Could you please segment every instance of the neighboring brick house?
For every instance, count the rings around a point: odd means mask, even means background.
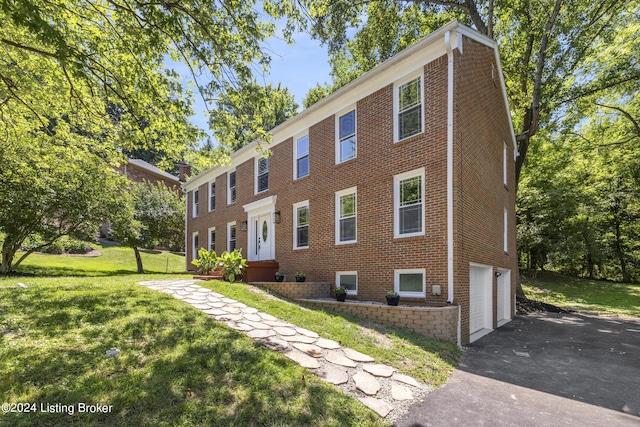
[[[127,163],[124,163],[117,168],[117,171],[121,174],[126,176],[131,182],[148,182],[152,184],[156,184],[159,182],[163,182],[168,188],[177,190],[180,189],[181,181],[178,177],[161,170],[155,166],[141,159],[129,159]]]
[[[231,155],[231,165],[213,167],[182,185],[187,193],[187,267],[198,247],[212,248],[219,252],[240,247],[250,262],[269,260],[292,281],[296,271],[306,272],[307,280],[346,285],[352,299],[383,302],[387,289],[398,290],[403,304],[460,305],[459,342],[465,344],[509,321],[514,314],[517,265],[515,234],[515,141],[496,43],[455,20],[272,130],[271,158],[263,159],[254,142]]]

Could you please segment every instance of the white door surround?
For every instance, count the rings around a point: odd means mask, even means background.
[[[247,215],[248,231],[247,229],[248,252],[246,254],[248,261],[253,261],[270,260],[275,259],[275,230],[273,218],[275,211],[276,196],[274,195],[242,206]]]

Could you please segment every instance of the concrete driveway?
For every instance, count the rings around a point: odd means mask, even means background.
[[[407,416],[397,422],[395,426],[450,426],[454,425],[523,426],[640,426],[640,319],[628,319],[576,314],[543,313],[534,315],[518,316],[510,323],[464,348],[461,364],[444,387],[428,395],[424,402],[414,405]]]

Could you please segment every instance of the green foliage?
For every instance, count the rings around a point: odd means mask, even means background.
[[[2,245],[2,261],[0,272],[5,273],[12,271],[30,254],[66,235],[83,240],[92,238],[99,223],[113,215],[118,215],[121,210],[120,195],[125,191],[126,181],[115,174],[112,168],[98,155],[86,149],[86,138],[78,133],[69,131],[67,122],[59,122],[50,129],[58,133],[52,136],[36,132],[36,134],[8,132],[9,138],[0,149],[0,199],[11,202],[0,204],[0,231],[6,235]],[[33,245],[16,259],[16,252],[30,236],[37,235],[41,239],[38,245]]]
[[[235,249],[231,252],[225,251],[217,258],[222,271],[222,276],[227,280],[232,283],[240,276],[246,272],[247,264],[247,260],[242,257],[241,250]]]
[[[59,239],[49,244],[40,250],[43,253],[57,255],[63,254],[65,251],[65,247],[63,242]]]
[[[347,293],[347,291],[346,287],[342,286],[340,286],[335,288],[335,294],[338,295],[342,295]]]
[[[295,275],[296,278],[301,278],[299,279],[306,278],[306,275],[302,272],[296,272]]]
[[[160,182],[153,185],[148,183],[138,184],[132,184],[130,193],[122,196],[123,214],[113,219],[111,224],[114,238],[120,241],[125,245],[133,248],[138,262],[138,272],[143,273],[142,262],[137,248],[162,246],[167,247],[182,247],[184,243],[184,227],[185,205],[181,195],[172,189],[168,189],[164,183]]]
[[[270,84],[262,86],[255,82],[250,82],[235,89],[229,85],[223,97],[218,100],[216,109],[211,112],[210,125],[213,130],[217,141],[227,150],[234,151],[256,140],[268,143],[270,139],[268,131],[297,114],[298,106],[293,96],[287,89],[280,86],[274,87]]]
[[[199,272],[205,275],[209,273],[217,268],[219,263],[218,257],[214,250],[207,250],[201,247],[198,251],[198,258],[191,261],[191,263],[197,267]]]
[[[396,292],[396,291],[392,289],[393,290],[389,290],[386,294],[387,297],[396,297],[400,295]]]

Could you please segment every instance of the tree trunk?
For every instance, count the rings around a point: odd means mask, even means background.
[[[11,239],[10,236],[6,236],[2,246],[2,258],[0,264],[0,274],[7,274],[12,272],[13,268],[13,260],[19,246],[16,242]]]
[[[137,267],[137,273],[140,274],[144,274],[143,266],[142,261],[141,255],[137,246],[133,246],[133,248],[135,255]]]

